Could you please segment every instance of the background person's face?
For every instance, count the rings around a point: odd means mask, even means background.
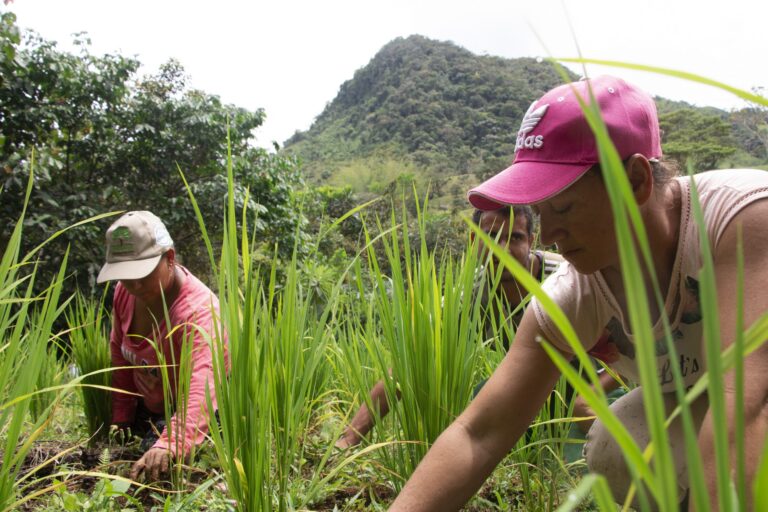
[[[140,279],[126,280],[120,280],[121,283],[131,295],[147,303],[153,302],[161,299],[162,295],[162,289],[170,280],[170,274],[171,270],[165,257],[162,257],[153,271],[145,277]]]
[[[479,222],[479,227],[492,238],[498,241],[500,245],[506,248],[507,252],[511,255],[522,265],[528,268],[529,262],[529,257],[532,241],[528,234],[526,217],[522,215],[515,216],[514,221],[510,224],[510,215],[505,212],[490,211],[482,213]],[[513,279],[511,274],[505,269],[502,274],[501,281]],[[478,246],[481,251],[485,249],[481,241]],[[493,265],[498,265],[498,260],[491,258]]]

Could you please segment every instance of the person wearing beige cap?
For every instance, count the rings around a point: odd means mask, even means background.
[[[201,329],[214,336],[214,315],[218,315],[219,305],[215,294],[177,261],[173,241],[162,221],[149,211],[127,212],[109,227],[106,234],[106,262],[99,274],[97,282],[118,281],[114,294],[112,324],[110,340],[112,364],[117,369],[113,373],[113,387],[130,393],[112,392],[112,424],[118,428],[146,435],[141,447],[147,451],[132,467],[131,476],[135,480],[142,472],[146,478],[156,480],[169,469],[169,454],[178,457],[187,456],[193,446],[202,442],[207,431],[208,417],[205,394],[209,388],[214,408],[216,400],[213,384],[212,355]],[[183,343],[193,342],[188,401],[184,415],[174,414],[170,431],[163,421],[165,397],[157,350],[161,350],[166,362],[179,361]],[[175,367],[169,367],[168,373],[172,388],[171,396],[175,397],[179,379]],[[152,433],[159,430],[159,437]]]

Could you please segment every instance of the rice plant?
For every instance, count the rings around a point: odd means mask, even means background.
[[[15,506],[17,480],[27,454],[43,431],[49,419],[49,406],[29,426],[25,424],[42,366],[47,362],[47,347],[50,339],[54,321],[60,314],[59,300],[66,267],[66,253],[59,272],[51,284],[38,297],[34,293],[36,266],[29,263],[29,254],[22,258],[20,252],[25,206],[0,260],[0,348],[0,374],[3,378],[0,388],[0,437],[3,441],[0,469],[0,510],[9,510]],[[28,203],[32,185],[31,176],[24,205]],[[35,317],[35,324],[29,321]]]
[[[60,387],[65,382],[69,375],[65,362],[61,360],[58,351],[57,345],[53,344],[48,350],[38,376],[36,391],[41,391],[32,396],[32,401],[30,405],[30,412],[32,420],[36,421],[45,415],[49,409],[56,401],[58,394],[50,390]],[[37,320],[33,318],[33,323]]]
[[[387,233],[375,244],[366,230],[366,236],[370,283],[357,279],[359,297],[370,297],[369,320],[359,328],[358,342],[368,348],[368,358],[384,383],[389,404],[399,404],[392,407],[393,426],[386,439],[398,441],[381,451],[382,462],[393,476],[394,487],[399,488],[411,473],[436,438],[466,406],[478,381],[481,365],[481,325],[482,309],[475,287],[478,261],[476,250],[467,251],[457,263],[447,253],[439,259],[426,248],[424,218],[421,208],[417,213],[418,233],[418,247],[411,247],[407,217],[403,208],[403,217],[398,224],[393,212],[388,231],[379,226],[379,231]],[[376,252],[381,247],[391,270],[387,276],[380,268]],[[367,396],[366,391],[360,390],[360,396]]]
[[[218,409],[218,424],[212,419],[210,428],[215,450],[227,484],[238,510],[289,510],[311,499],[313,495],[298,495],[292,485],[301,480],[305,446],[304,439],[310,427],[314,407],[324,385],[327,339],[333,335],[327,324],[336,297],[317,315],[311,296],[303,290],[299,279],[296,251],[285,272],[286,284],[280,288],[277,281],[277,259],[273,262],[267,280],[262,280],[252,254],[253,240],[248,228],[248,210],[243,210],[240,231],[237,226],[231,158],[228,164],[228,198],[220,263],[216,264],[204,224],[200,224],[217,278],[221,315],[212,343],[214,370],[214,384]],[[194,197],[190,196],[200,219]],[[208,396],[209,409],[214,407]]]
[[[107,389],[111,384],[111,372],[103,371],[111,367],[110,348],[106,322],[109,318],[103,306],[103,297],[101,302],[88,299],[79,292],[66,314],[69,331],[69,338],[72,360],[78,372],[83,378],[78,390],[81,397],[89,434],[93,440],[106,438],[107,428],[111,420],[111,392]]]

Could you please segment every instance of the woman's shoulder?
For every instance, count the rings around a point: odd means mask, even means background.
[[[563,261],[552,275],[547,278],[542,285],[542,290],[549,300],[554,303],[570,322],[579,338],[585,343],[585,348],[591,348],[591,344],[586,343],[596,341],[599,333],[604,327],[604,320],[610,313],[609,303],[595,275],[588,275],[580,273],[568,261]],[[552,307],[535,296],[532,300],[533,310],[538,324],[541,329],[555,345],[564,350],[569,350],[564,336],[555,325],[555,321],[551,315]]]
[[[728,191],[736,192],[741,191],[745,192],[768,187],[768,172],[757,169],[740,168],[738,169],[730,169],[714,170],[698,173],[692,176],[694,182],[701,197],[705,198],[707,194]],[[692,177],[686,176],[681,176],[676,178],[682,183],[688,183]]]
[[[180,265],[179,267],[184,274],[184,281],[178,298],[175,305],[178,310],[178,314],[185,316],[195,313],[200,310],[209,310],[212,304],[218,309],[218,299],[208,286],[199,279],[190,271],[186,268]]]
[[[709,171],[693,175],[693,178],[704,215],[704,221],[712,243],[716,246],[725,228],[733,217],[746,206],[758,200],[768,197],[768,172],[754,169],[728,169],[724,170]],[[679,177],[681,184],[689,197],[693,192],[689,177]],[[688,205],[690,210],[690,200],[683,203]]]
[[[542,284],[544,291],[551,297],[566,299],[578,297],[579,291],[587,288],[591,289],[594,285],[593,280],[591,276],[580,273],[569,263],[561,257],[560,258],[551,260],[551,272],[546,277]],[[545,256],[545,265],[547,260]]]

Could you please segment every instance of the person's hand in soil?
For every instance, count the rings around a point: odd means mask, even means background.
[[[595,418],[595,413],[582,397],[580,396],[576,398],[573,409],[573,418],[587,418],[582,420],[577,421],[576,424],[582,433],[586,435],[594,422]]]
[[[338,450],[344,451],[355,446],[359,444],[360,438],[353,434],[348,435],[344,435],[336,441],[335,446]]]
[[[132,467],[130,477],[133,480],[137,480],[139,476],[143,473],[145,480],[152,481],[158,481],[161,475],[168,474],[170,466],[170,455],[167,449],[159,448],[150,448]]]

